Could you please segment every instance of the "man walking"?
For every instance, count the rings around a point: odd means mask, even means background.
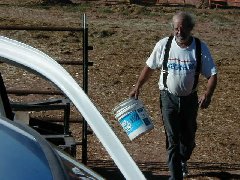
[[[206,108],[208,107],[217,84],[217,72],[216,67],[209,50],[206,44],[197,38],[193,37],[191,33],[195,25],[195,22],[191,14],[186,12],[178,12],[173,16],[172,20],[173,36],[167,37],[162,39],[156,44],[141,73],[133,89],[130,93],[130,97],[138,98],[140,89],[149,78],[155,69],[161,69],[160,80],[159,78],[160,100],[160,104],[167,140],[168,164],[171,175],[170,180],[179,180],[188,175],[187,164],[187,160],[189,160],[195,146],[195,135],[197,127],[197,114],[198,108]],[[207,78],[207,86],[204,94],[198,97],[197,93],[198,77],[200,73]]]

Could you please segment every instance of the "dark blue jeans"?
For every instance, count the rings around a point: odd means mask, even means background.
[[[195,135],[197,127],[197,123],[196,121],[198,109],[198,100],[197,91],[187,96],[176,96],[164,90],[165,91],[160,91],[160,105],[163,118],[164,125],[166,133],[166,139],[167,137],[166,145],[168,153],[168,164],[171,175],[171,180],[183,179],[183,176],[181,164],[182,161],[187,161],[190,157],[195,146]]]

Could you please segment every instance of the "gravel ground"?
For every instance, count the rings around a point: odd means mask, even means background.
[[[89,44],[94,48],[89,53],[89,58],[94,64],[89,70],[89,96],[133,158],[137,163],[148,179],[168,179],[168,169],[166,164],[165,136],[158,104],[159,93],[157,83],[159,72],[154,73],[152,80],[143,89],[140,97],[144,103],[154,123],[155,129],[131,142],[111,113],[113,107],[128,97],[130,91],[155,44],[159,39],[170,34],[171,30],[169,24],[171,16],[178,10],[185,10],[193,12],[196,16],[197,24],[193,34],[207,42],[218,67],[219,73],[219,82],[210,107],[206,110],[200,110],[198,118],[197,146],[189,163],[191,175],[188,179],[240,179],[240,141],[238,137],[240,133],[239,115],[240,95],[239,72],[240,36],[238,32],[240,28],[239,9],[197,9],[193,7],[181,7],[145,6],[122,4],[106,5],[105,1],[91,1],[87,3],[83,2],[72,5],[44,5],[42,1],[18,1],[10,0],[6,1],[0,0],[1,26],[11,25],[32,26],[48,26],[81,27],[83,12],[87,15],[89,30]],[[15,31],[1,31],[2,35],[21,41],[41,50],[57,60],[81,60],[81,34],[70,32]],[[54,89],[51,83],[18,68],[4,64],[0,64],[0,70],[6,83],[7,88],[26,89]],[[94,134],[88,136],[88,165],[106,177],[115,175],[115,180],[123,178],[102,145]],[[82,68],[78,66],[64,66],[80,84],[82,84]],[[17,96],[10,96],[13,101],[29,101],[52,98],[48,96],[36,96],[30,95],[21,97]],[[71,125],[71,130],[76,139],[81,142],[81,123]],[[200,82],[199,93],[204,91],[206,80],[201,78]],[[79,114],[73,106],[71,113],[71,118],[79,118]],[[81,162],[81,149],[79,145],[77,157]],[[51,116],[56,115],[60,117],[60,113],[50,114],[44,113],[40,116],[46,115]],[[31,115],[36,116],[32,111]]]

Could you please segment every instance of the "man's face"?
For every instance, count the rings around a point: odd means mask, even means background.
[[[173,26],[174,36],[176,37],[176,41],[179,43],[187,43],[191,35],[191,32],[192,28],[190,28],[187,22],[184,22],[182,18],[176,18],[174,19],[173,20]]]

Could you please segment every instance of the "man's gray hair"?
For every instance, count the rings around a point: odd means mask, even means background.
[[[174,15],[172,19],[171,25],[173,28],[173,23],[174,19],[178,18],[182,18],[184,21],[185,22],[188,24],[186,25],[192,29],[194,28],[195,24],[195,19],[192,14],[188,12],[184,12],[180,11],[181,12],[178,12]]]

